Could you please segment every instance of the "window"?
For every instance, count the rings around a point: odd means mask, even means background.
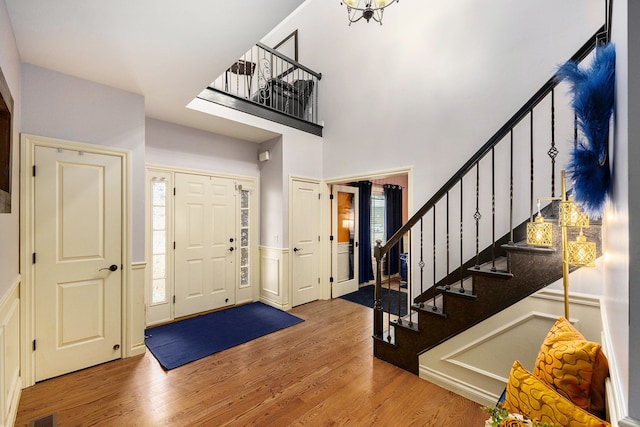
[[[241,200],[240,207],[240,287],[250,286],[250,249],[249,245],[250,227],[250,193],[246,190],[241,190],[240,193]]]
[[[162,178],[154,178],[151,182],[151,204],[152,226],[152,281],[151,304],[166,303],[167,295],[167,240],[167,193],[168,183]]]
[[[370,224],[372,256],[373,255],[373,251],[376,245],[376,240],[381,240],[382,244],[384,244],[386,240],[385,225],[385,199],[383,191],[381,188],[372,188],[371,201]]]

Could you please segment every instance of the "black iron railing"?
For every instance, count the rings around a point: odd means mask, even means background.
[[[321,74],[313,71],[298,62],[259,42],[232,65],[206,89],[219,92],[239,99],[244,100],[295,118],[318,124],[318,93]]]
[[[408,301],[415,301],[415,307],[444,314],[444,308],[439,301],[438,285],[462,294],[474,295],[473,281],[466,279],[472,274],[468,270],[485,268],[492,272],[509,274],[510,265],[497,265],[496,261],[501,254],[500,243],[514,243],[514,217],[521,221],[534,216],[534,200],[542,195],[554,195],[556,182],[559,178],[556,173],[557,157],[568,155],[559,150],[555,141],[577,139],[575,120],[567,99],[557,100],[562,94],[556,93],[557,79],[553,76],[407,221],[383,246],[380,241],[375,248],[376,276],[374,314],[374,338],[393,342],[393,324],[414,325],[413,311],[409,310],[409,316],[402,316],[400,311],[393,313],[390,306],[382,309],[382,292],[389,292],[394,282],[393,278],[381,276],[382,271],[390,271],[389,262],[401,262],[389,256],[391,249],[400,244],[403,238],[409,241],[407,277]],[[599,37],[605,30],[604,26],[570,59],[577,62],[586,58],[595,47]],[[418,233],[417,246],[418,259],[413,259],[413,234]],[[529,164],[529,168],[514,169],[514,165]],[[419,290],[414,288],[413,282],[419,283]],[[459,230],[451,230],[454,223]],[[517,192],[515,188],[528,190]],[[418,279],[413,277],[414,268]],[[431,285],[426,284],[431,276]]]

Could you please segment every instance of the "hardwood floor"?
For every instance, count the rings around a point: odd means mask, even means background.
[[[321,426],[351,425],[356,426],[393,426],[482,427],[487,416],[477,404],[434,385],[372,356],[371,309],[340,299],[319,301],[294,308],[291,313],[306,320],[302,323],[172,370],[164,371],[149,351],[144,355],[112,362],[42,382],[23,390],[15,426],[27,426],[33,420],[56,412],[59,426],[111,425],[116,426],[281,426],[298,425]]]

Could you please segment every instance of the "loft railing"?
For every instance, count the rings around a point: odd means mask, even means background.
[[[289,116],[309,122],[318,124],[318,93],[321,74],[313,71],[298,62],[263,44],[258,43],[232,65],[206,89],[220,92],[238,99],[253,103]]]
[[[385,243],[378,241],[374,251],[376,262],[376,273],[374,315],[374,338],[394,342],[392,323],[414,326],[414,310],[403,318],[399,291],[397,304],[382,306],[382,296],[385,292],[390,298],[397,279],[381,274],[390,270],[390,263],[398,263],[399,272],[401,259],[391,259],[390,250],[405,241],[404,247],[410,248],[407,258],[407,279],[408,301],[414,301],[419,308],[443,314],[444,309],[437,300],[440,296],[435,287],[440,286],[464,294],[474,295],[473,281],[465,280],[472,274],[467,270],[485,268],[495,273],[510,274],[510,266],[497,263],[501,243],[514,243],[514,221],[532,220],[534,213],[534,200],[542,195],[555,196],[556,186],[560,178],[556,171],[557,160],[568,155],[558,148],[556,141],[576,141],[578,134],[575,117],[569,107],[570,100],[557,101],[566,91],[556,91],[559,81],[553,75],[512,117]],[[604,25],[570,60],[581,62],[594,49],[605,29]],[[413,265],[419,271],[414,278]],[[516,170],[513,165],[527,165]],[[414,245],[418,249],[414,255]]]

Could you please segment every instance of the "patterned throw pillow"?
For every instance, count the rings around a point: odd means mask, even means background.
[[[522,414],[540,423],[546,423],[553,426],[574,427],[610,427],[609,423],[600,419],[575,405],[551,388],[538,378],[526,370],[518,361],[514,361],[506,389],[506,398],[504,407],[511,412]]]
[[[545,339],[536,360],[533,374],[575,404],[601,418],[605,417],[605,379],[609,375],[608,362],[602,351],[600,344],[587,341],[577,329],[564,317],[560,317],[551,329]]]

